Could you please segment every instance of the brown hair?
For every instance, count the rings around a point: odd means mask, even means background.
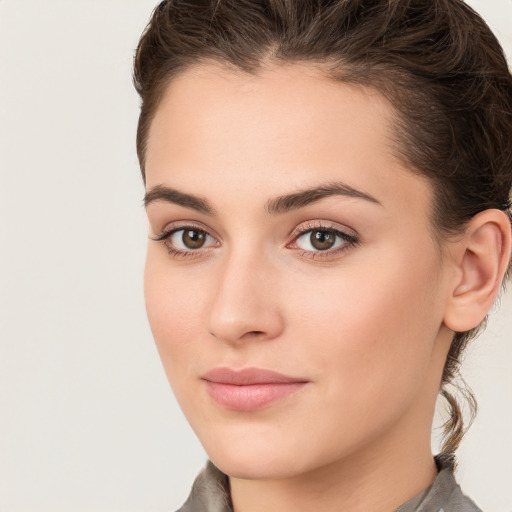
[[[166,87],[173,77],[194,65],[212,60],[255,74],[268,63],[308,61],[320,65],[327,77],[377,89],[389,99],[397,113],[394,145],[398,156],[411,171],[429,178],[435,190],[432,217],[436,235],[441,239],[463,232],[468,221],[479,212],[492,207],[508,211],[512,181],[512,79],[502,48],[484,21],[461,0],[167,0],[157,7],[139,43],[135,57],[134,82],[142,101],[137,134],[137,150],[143,176],[147,138],[151,122]],[[461,355],[470,339],[476,335],[477,329],[456,333],[443,372],[441,389],[450,409],[450,417],[445,426],[445,438],[440,459],[446,466],[455,465],[455,452],[466,430],[461,407],[449,389],[458,376]],[[477,405],[469,388],[463,390],[473,415]]]

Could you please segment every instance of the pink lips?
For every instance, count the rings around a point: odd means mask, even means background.
[[[260,409],[299,390],[309,382],[305,379],[290,377],[273,371],[255,368],[248,368],[241,370],[235,370],[224,367],[212,369],[201,377],[205,382],[208,393],[215,402],[228,409],[240,411],[252,411]]]

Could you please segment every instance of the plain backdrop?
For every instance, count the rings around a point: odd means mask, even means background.
[[[171,511],[181,504],[206,457],[179,410],[166,381],[145,317],[142,288],[146,225],[141,201],[143,194],[134,141],[139,102],[131,83],[132,52],[156,2],[151,0],[0,0],[0,495],[0,512],[92,512]],[[480,401],[480,413],[461,449],[459,477],[464,489],[488,512],[512,512],[512,297],[507,295],[486,332],[473,346],[466,360],[464,374]],[[484,15],[512,56],[512,0],[475,0],[469,3]]]

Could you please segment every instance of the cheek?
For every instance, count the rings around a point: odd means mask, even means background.
[[[406,392],[411,393],[420,386],[428,367],[432,350],[442,321],[442,304],[434,282],[437,266],[435,257],[418,259],[411,265],[411,255],[407,258],[398,254],[390,254],[388,258],[382,257],[378,268],[365,263],[351,266],[349,271],[340,273],[328,279],[308,282],[309,293],[296,294],[294,303],[289,305],[290,315],[296,319],[290,323],[301,327],[297,335],[307,346],[308,354],[304,354],[319,368],[326,368],[326,374],[331,376],[333,385],[350,395],[361,395],[365,390],[370,395],[400,396]]]
[[[162,255],[149,249],[147,257],[144,278],[144,291],[148,320],[161,358],[169,378],[173,380],[177,373],[188,374],[190,369],[186,361],[193,361],[198,349],[192,341],[197,340],[204,316],[205,304],[207,291],[203,282],[194,278],[166,261],[166,255]]]

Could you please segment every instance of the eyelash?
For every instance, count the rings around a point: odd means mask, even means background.
[[[286,247],[297,250],[301,256],[307,258],[315,260],[319,260],[332,258],[338,256],[342,253],[356,246],[361,242],[357,235],[348,233],[342,229],[331,225],[326,225],[321,222],[308,222],[301,225],[292,232],[293,240]],[[315,231],[333,235],[342,242],[341,245],[333,249],[310,251],[294,247],[299,239],[315,232]]]
[[[287,243],[285,247],[291,249],[298,251],[301,257],[307,258],[315,260],[326,259],[335,257],[360,243],[359,237],[353,234],[348,233],[339,228],[321,223],[308,222],[299,226],[290,234],[293,238],[291,242]],[[185,224],[187,225],[172,226],[168,228],[153,240],[162,243],[172,257],[179,259],[192,259],[200,257],[207,251],[212,249],[219,245],[218,241],[203,227],[192,224]],[[171,237],[177,233],[188,231],[186,230],[199,232],[216,241],[217,245],[186,250],[175,248],[170,242]],[[301,249],[296,246],[298,240],[315,231],[324,232],[329,235],[334,235],[335,239],[335,244],[341,240],[342,244],[334,249],[330,249],[313,251]]]
[[[208,237],[217,240],[211,235],[210,235],[206,229],[200,226],[192,224],[185,224],[187,225],[172,226],[166,229],[157,237],[152,239],[155,241],[161,242],[172,257],[179,259],[191,259],[199,257],[206,251],[214,247],[204,247],[197,249],[186,250],[178,249],[170,244],[170,240],[173,235],[182,231],[194,231],[203,233]]]

